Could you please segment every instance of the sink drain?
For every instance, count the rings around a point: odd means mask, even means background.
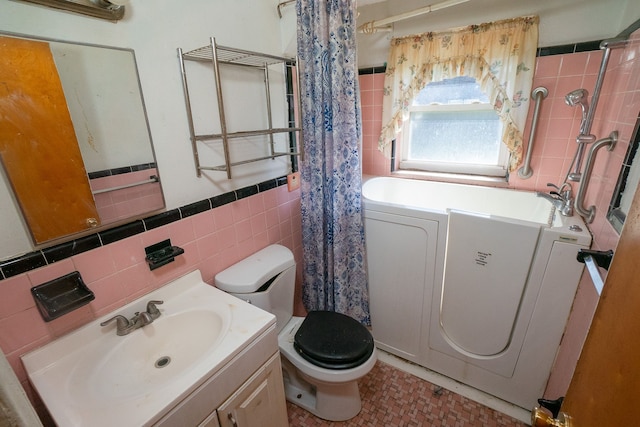
[[[168,356],[162,356],[164,357],[160,357],[155,363],[155,367],[158,368],[163,368],[170,364],[171,360],[172,359]]]

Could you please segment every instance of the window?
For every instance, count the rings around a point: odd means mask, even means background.
[[[418,95],[409,109],[411,118],[404,123],[400,168],[418,170],[505,177],[508,167],[509,153],[507,147],[501,142],[502,122],[473,77],[457,77],[438,82],[429,83]]]

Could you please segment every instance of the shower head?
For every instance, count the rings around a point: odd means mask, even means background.
[[[587,126],[587,117],[589,108],[588,99],[588,91],[585,89],[577,89],[568,93],[565,97],[565,101],[567,105],[572,106],[580,105],[582,110],[582,120],[580,128],[580,135],[584,135],[588,133]]]
[[[588,91],[585,89],[577,89],[572,91],[565,96],[565,101],[567,105],[571,106],[582,105],[583,109],[588,108]]]

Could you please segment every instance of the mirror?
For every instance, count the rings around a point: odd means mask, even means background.
[[[640,159],[636,156],[640,142],[640,115],[639,113],[631,140],[618,179],[607,214],[607,218],[617,232],[620,234],[640,180]]]
[[[16,209],[21,213],[35,246],[68,240],[79,233],[89,234],[164,209],[165,204],[160,183],[133,50],[36,38],[0,32],[0,44],[3,54],[0,58],[0,156],[4,172],[0,176],[12,190]]]

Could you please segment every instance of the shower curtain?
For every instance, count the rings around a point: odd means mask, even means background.
[[[303,262],[303,301],[307,310],[327,310],[346,314],[365,324],[370,324],[363,221],[361,203],[361,166],[359,150],[361,133],[360,105],[356,56],[356,19],[355,0],[298,0],[296,4],[297,14],[297,44],[301,79],[302,121],[304,148],[304,158],[301,164],[301,191]]]

